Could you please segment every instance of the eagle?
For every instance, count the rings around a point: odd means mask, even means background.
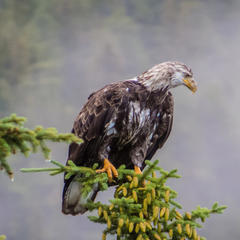
[[[68,160],[72,160],[76,165],[90,167],[97,162],[101,168],[96,172],[107,172],[110,185],[113,178],[118,178],[118,173],[116,169],[123,164],[129,169],[133,169],[139,175],[145,166],[144,160],[150,160],[158,149],[162,148],[168,137],[171,131],[173,122],[173,112],[174,102],[170,89],[182,85],[187,87],[193,92],[197,91],[197,86],[194,80],[192,70],[187,66],[180,62],[163,62],[144,72],[140,75],[131,79],[112,83],[91,94],[74,122],[72,133],[84,140],[83,144],[70,143],[69,150]],[[94,185],[92,190],[87,197],[84,198],[81,193],[82,183],[75,175],[70,178],[64,180],[64,184],[62,200],[62,213],[75,215],[79,213],[83,214],[87,209],[84,205],[88,199],[94,200],[99,190],[97,185]]]

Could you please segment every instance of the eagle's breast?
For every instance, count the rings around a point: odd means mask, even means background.
[[[147,142],[147,145],[151,144],[155,131],[158,126],[161,115],[162,102],[166,93],[167,92],[160,92],[152,93],[148,92],[144,86],[142,86],[135,82],[129,81],[130,82],[125,82],[118,88],[118,92],[121,96],[115,99],[121,99],[116,106],[110,121],[105,125],[105,132],[107,137],[111,137],[115,139],[114,143],[117,143],[118,149],[121,149],[128,144],[132,146],[136,145],[139,140]],[[111,106],[114,107],[115,102],[111,99]]]
[[[125,118],[122,122],[123,126],[122,127],[122,131],[121,138],[120,140],[121,144],[128,144],[130,141],[133,146],[137,140],[140,135],[146,135],[148,130],[150,126],[150,109],[146,107],[142,108],[140,102],[138,101],[130,101],[128,105],[127,113]]]

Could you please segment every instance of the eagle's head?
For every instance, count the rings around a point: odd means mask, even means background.
[[[194,80],[192,70],[184,64],[179,62],[165,62],[160,64],[159,64],[146,71],[139,76],[137,78],[138,81],[142,83],[145,87],[151,91],[163,89],[168,89],[176,87],[182,85],[188,87],[192,92],[196,92],[197,88],[197,84]]]

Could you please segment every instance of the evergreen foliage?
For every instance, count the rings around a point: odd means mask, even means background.
[[[165,184],[169,178],[179,178],[180,176],[176,174],[177,169],[168,172],[157,166],[158,160],[153,163],[146,161],[147,166],[142,175],[138,175],[132,170],[126,169],[122,165],[118,170],[119,175],[115,192],[114,197],[109,204],[104,204],[100,202],[95,203],[90,201],[86,205],[90,211],[97,210],[99,216],[90,216],[89,219],[94,222],[98,223],[107,224],[106,228],[103,232],[102,239],[106,239],[107,234],[113,235],[122,240],[139,240],[148,239],[165,240],[169,239],[180,240],[188,239],[195,240],[206,239],[197,234],[197,228],[203,227],[198,222],[199,218],[203,222],[213,213],[222,213],[226,206],[219,206],[218,203],[214,203],[211,209],[198,207],[197,209],[190,212],[184,212],[180,213],[181,205],[174,200],[178,196],[175,191]],[[100,190],[104,190],[108,188],[108,179],[106,173],[96,173],[95,170],[97,167],[96,163],[92,168],[80,167],[76,166],[72,161],[69,161],[69,166],[65,166],[55,161],[50,161],[58,167],[50,168],[42,168],[20,169],[24,172],[39,172],[50,171],[50,175],[54,175],[59,173],[66,172],[65,178],[69,178],[74,174],[82,174],[79,180],[84,183],[82,193],[87,196],[91,190],[94,183],[98,182]],[[86,176],[82,179],[83,174]]]
[[[6,238],[6,236],[4,235],[0,235],[0,240],[5,240]]]
[[[46,146],[46,141],[61,142],[76,142],[80,143],[81,139],[72,134],[59,134],[55,128],[45,128],[38,126],[33,130],[24,127],[24,123],[26,122],[26,118],[22,117],[19,117],[13,114],[11,116],[0,119],[0,170],[5,170],[11,179],[13,179],[13,173],[11,167],[7,161],[7,157],[18,152],[22,153],[27,157],[32,152],[34,153],[40,150],[43,154],[46,159],[49,159],[50,149]]]

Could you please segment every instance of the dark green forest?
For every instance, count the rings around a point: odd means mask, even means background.
[[[195,79],[199,85],[197,94],[193,95],[184,89],[174,89],[175,108],[173,130],[167,143],[153,158],[159,160],[159,165],[168,170],[178,168],[183,178],[169,184],[180,193],[177,200],[188,210],[194,208],[198,204],[209,207],[216,201],[229,207],[223,214],[207,220],[200,234],[210,239],[240,239],[240,232],[238,227],[240,219],[239,208],[240,195],[238,189],[240,161],[239,154],[240,131],[239,126],[240,115],[238,111],[240,98],[238,92],[240,87],[238,70],[240,66],[239,56],[240,52],[239,44],[240,40],[239,21],[240,2],[236,0],[225,1],[215,0],[211,1],[201,0],[125,0],[119,1],[99,0],[40,0],[0,0],[0,119],[12,113],[29,118],[26,126],[31,128],[39,124],[45,127],[55,127],[61,132],[70,132],[74,119],[90,93],[109,83],[136,76],[155,64],[169,60],[176,60],[184,62],[192,68]],[[61,213],[61,198],[62,176],[50,177],[43,173],[25,175],[18,170],[23,167],[42,167],[49,166],[39,154],[28,157],[14,156],[9,159],[15,173],[15,179],[13,183],[0,171],[0,234],[6,234],[9,239],[27,240],[34,239],[97,239],[102,228],[91,223],[85,215],[76,217],[66,216]],[[49,144],[52,149],[52,158],[64,164],[67,156],[67,144]],[[112,197],[112,189],[100,196],[98,200],[105,201]]]

